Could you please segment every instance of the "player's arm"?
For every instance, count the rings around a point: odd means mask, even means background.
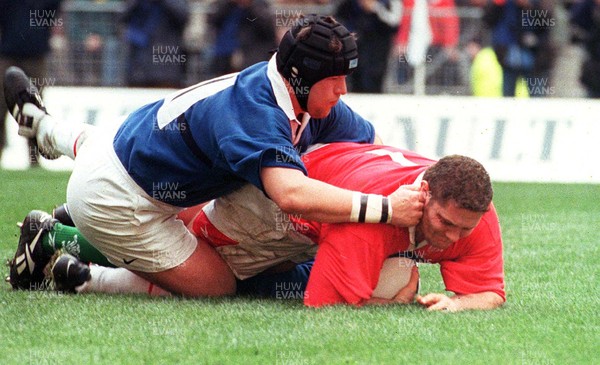
[[[362,203],[355,198],[355,192],[337,187],[305,176],[300,170],[280,167],[264,167],[261,171],[261,179],[266,193],[282,210],[288,213],[301,215],[305,219],[330,223],[358,222],[353,218],[353,207],[356,212]],[[392,214],[391,223],[398,226],[415,226],[422,216],[424,197],[418,187],[410,186],[402,186],[388,198]],[[366,205],[367,217],[371,209],[378,209],[381,216],[382,208],[380,199],[378,207]]]
[[[417,296],[417,302],[431,311],[446,311],[455,312],[465,310],[489,310],[498,308],[503,305],[504,301],[501,296],[494,292],[480,292],[482,293],[477,293],[462,295],[456,295],[449,297],[444,294],[438,293],[433,293],[422,296]]]

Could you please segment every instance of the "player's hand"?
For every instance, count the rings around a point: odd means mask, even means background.
[[[406,227],[411,227],[416,225],[420,220],[422,216],[426,193],[419,186],[411,185],[403,185],[389,196],[392,206],[392,224],[397,226]]]
[[[393,301],[405,304],[409,304],[413,302],[418,289],[419,279],[419,273],[417,265],[414,265],[411,272],[411,276],[407,285],[399,291],[397,295],[393,299]]]
[[[432,293],[424,296],[417,296],[416,301],[420,304],[427,308],[428,311],[444,311],[455,312],[460,310],[456,301],[447,296],[443,294],[437,293]]]

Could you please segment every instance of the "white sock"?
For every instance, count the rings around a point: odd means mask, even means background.
[[[76,288],[77,293],[93,292],[115,294],[147,294],[151,296],[172,296],[170,293],[142,278],[130,271],[124,268],[111,268],[95,265],[90,265],[91,280]]]
[[[45,115],[39,122],[37,129],[37,136],[38,144],[43,144],[60,153],[75,160],[76,152],[87,137],[96,127],[82,123],[75,123],[59,122],[50,115]],[[39,147],[43,149],[44,147]]]

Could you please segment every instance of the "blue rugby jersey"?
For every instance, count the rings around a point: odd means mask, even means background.
[[[116,154],[126,170],[136,183],[153,198],[163,202],[182,207],[192,206],[226,194],[249,182],[264,191],[260,176],[261,167],[282,167],[298,169],[307,174],[299,154],[312,144],[342,141],[372,143],[375,135],[373,126],[339,100],[326,118],[310,120],[296,146],[292,144],[290,119],[295,119],[288,94],[283,95],[284,85],[280,77],[273,76],[274,62],[274,57],[269,63],[263,62],[250,67],[238,74],[231,74],[207,81],[179,91],[159,101],[145,106],[130,114],[116,134],[113,144]]]

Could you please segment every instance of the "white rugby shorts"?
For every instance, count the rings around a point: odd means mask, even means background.
[[[241,188],[227,195],[212,201],[203,208],[204,216],[199,216],[190,223],[190,230],[199,237],[203,238],[213,246],[230,267],[237,278],[244,279],[251,277],[282,262],[291,261],[297,263],[307,261],[315,256],[318,246],[305,234],[309,229],[301,223],[296,223],[260,190],[251,184],[247,184]],[[211,236],[214,232],[213,226],[221,234],[228,238],[227,242],[218,242],[218,237]]]
[[[140,188],[128,174],[116,155],[113,146],[114,132],[102,134],[98,133],[88,137],[79,150],[67,189],[67,202],[73,221],[84,237],[116,266],[144,272],[160,272],[180,265],[191,256],[197,245],[197,239],[176,216],[182,209],[156,200]]]

